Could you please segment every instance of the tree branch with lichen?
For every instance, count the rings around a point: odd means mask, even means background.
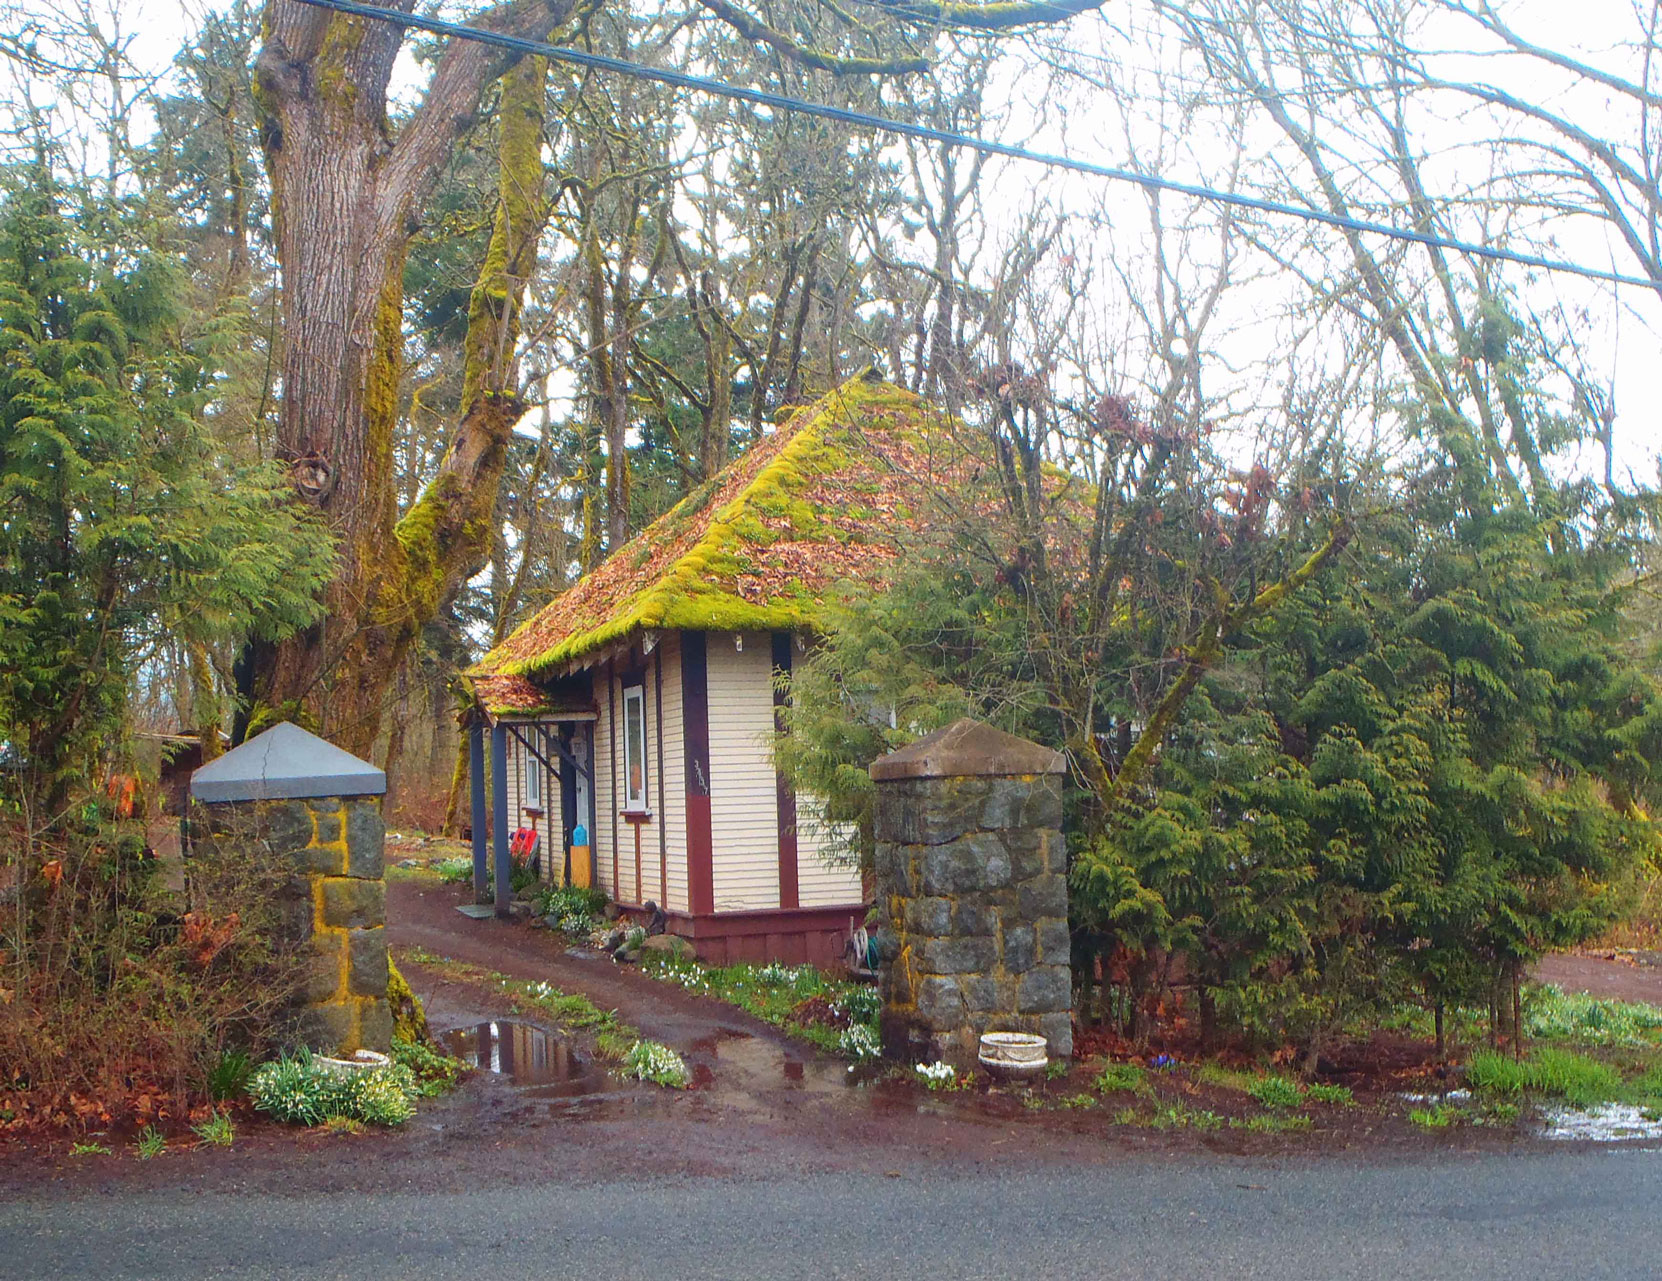
[[[994,0],[988,3],[931,2],[927,0],[872,0],[879,6],[902,21],[992,31],[1007,30],[1023,26],[1054,24],[1102,8],[1107,0]]]
[[[1109,816],[1149,771],[1155,755],[1196,686],[1222,653],[1224,638],[1274,609],[1311,579],[1335,555],[1348,544],[1351,534],[1349,523],[1342,519],[1325,539],[1293,573],[1260,590],[1251,599],[1233,608],[1221,585],[1212,584],[1218,609],[1197,640],[1186,649],[1184,670],[1162,698],[1107,789],[1100,797],[1104,816]]]
[[[847,57],[811,49],[724,0],[699,0],[700,4],[747,39],[769,46],[791,61],[806,67],[839,75],[899,75],[926,72],[930,64],[925,57],[885,58]]]

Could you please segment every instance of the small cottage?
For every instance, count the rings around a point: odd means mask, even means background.
[[[796,414],[518,629],[472,670],[476,876],[482,887],[485,819],[481,778],[486,733],[497,763],[492,816],[500,868],[509,830],[535,831],[546,878],[569,878],[574,834],[589,836],[594,881],[629,910],[653,902],[666,911],[669,931],[689,938],[706,960],[834,961],[866,913],[870,898],[858,869],[824,857],[825,834],[813,818],[813,798],[796,796],[774,770],[770,746],[793,666],[812,644],[825,603],[848,586],[878,588],[897,554],[897,537],[916,522],[921,496],[948,482],[953,449],[924,401],[888,384],[857,379]]]

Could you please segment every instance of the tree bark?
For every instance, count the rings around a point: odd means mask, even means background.
[[[394,25],[271,0],[255,76],[262,145],[271,185],[275,244],[281,273],[284,343],[278,447],[300,499],[323,509],[338,540],[338,573],[325,593],[326,621],[258,655],[254,693],[265,717],[306,719],[347,749],[365,755],[377,737],[386,691],[415,632],[477,564],[489,534],[488,510],[501,476],[503,445],[520,409],[509,378],[523,276],[512,272],[531,228],[498,221],[480,288],[510,303],[469,312],[484,333],[469,337],[469,362],[496,372],[471,379],[453,441],[436,479],[401,522],[397,517],[392,456],[402,372],[402,269],[422,203],[493,83],[521,60],[475,42],[453,41],[439,60],[423,103],[395,136],[387,115],[387,89],[402,32]],[[527,36],[544,36],[568,16],[572,0],[514,0],[475,19],[482,25]],[[540,77],[535,134],[540,149]],[[535,185],[540,203],[540,150]]]

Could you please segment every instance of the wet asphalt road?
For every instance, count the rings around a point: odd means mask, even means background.
[[[621,1176],[606,1184],[519,1186],[453,1194],[259,1195],[135,1192],[117,1196],[57,1194],[0,1205],[0,1277],[522,1278],[833,1278],[1276,1278],[1633,1278],[1662,1276],[1662,1152],[1627,1150],[1457,1157],[1369,1166],[1332,1160],[1269,1163],[1211,1157],[1132,1161],[1083,1173],[1059,1170],[855,1180],[827,1176],[654,1181]]]

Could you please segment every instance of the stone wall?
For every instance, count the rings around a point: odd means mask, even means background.
[[[250,842],[259,855],[293,871],[283,894],[281,917],[289,940],[305,944],[313,960],[289,1041],[328,1053],[349,1053],[363,1047],[385,1052],[390,1046],[393,1025],[387,999],[388,973],[383,872],[385,830],[380,796],[236,801],[202,805],[198,811],[206,820],[209,840]]]
[[[882,1034],[885,1055],[913,1061],[942,1059],[963,1070],[975,1067],[981,1034],[988,1031],[1021,1031],[1045,1035],[1053,1058],[1072,1053],[1070,947],[1060,773],[922,775],[935,769],[954,769],[954,759],[923,761],[920,755],[908,766],[872,769],[877,780],[876,875],[880,949],[884,954]],[[997,734],[987,727],[973,727],[976,733]],[[1006,744],[1023,743],[999,734]]]

